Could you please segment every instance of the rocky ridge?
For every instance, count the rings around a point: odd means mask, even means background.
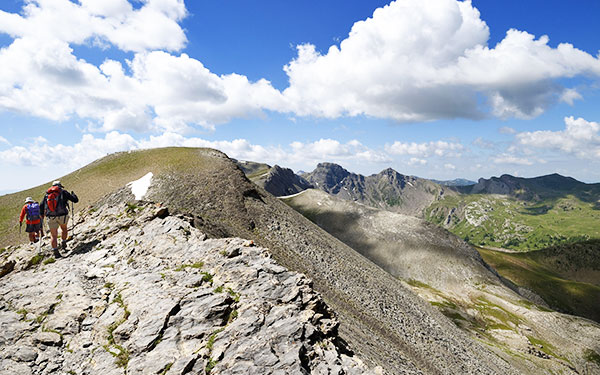
[[[169,215],[167,208],[140,201],[128,203],[132,195],[123,189],[105,199],[105,203],[76,216],[77,226],[66,257],[58,259],[36,253],[36,248],[29,245],[8,248],[1,257],[0,301],[0,372],[8,374],[187,374],[243,373],[248,374],[360,374],[381,372],[368,370],[337,335],[338,320],[311,286],[311,281],[301,274],[289,271],[272,260],[269,251],[241,238],[210,239],[190,223],[194,219],[181,215]]]
[[[268,247],[277,261],[290,269],[304,273],[313,280],[315,288],[338,315],[340,322],[340,335],[369,366],[381,365],[386,374],[437,374],[450,373],[473,374],[518,374],[512,366],[485,347],[468,337],[452,322],[414,294],[400,281],[302,216],[275,197],[249,181],[241,170],[225,155],[213,150],[198,150],[198,157],[202,158],[204,167],[156,175],[145,199],[164,202],[176,211],[189,212],[196,227],[213,237],[234,236],[251,239],[262,246]]]

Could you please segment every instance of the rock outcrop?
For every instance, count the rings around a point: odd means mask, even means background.
[[[282,167],[275,165],[264,173],[256,175],[249,175],[246,173],[253,182],[275,196],[285,196],[292,195],[313,187],[310,183],[300,176],[295,174],[291,169]]]
[[[338,321],[304,275],[287,270],[272,259],[267,249],[254,246],[252,241],[236,238],[211,239],[190,224],[193,218],[169,215],[167,208],[144,202],[125,203],[130,194],[122,191],[105,199],[105,203],[76,216],[77,226],[65,257],[56,260],[47,254],[37,254],[37,247],[26,245],[11,247],[2,254],[3,275],[0,281],[0,373],[5,374],[205,374],[356,374],[373,373],[352,352],[338,335]]]

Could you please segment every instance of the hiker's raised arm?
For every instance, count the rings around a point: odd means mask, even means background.
[[[79,201],[79,200],[76,194],[72,191],[70,193],[66,193],[69,195],[67,195],[68,199],[75,203],[78,203]]]

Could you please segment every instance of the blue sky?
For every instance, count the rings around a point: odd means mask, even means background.
[[[599,2],[446,0],[350,1],[248,1],[114,0],[31,0],[27,2],[12,0],[0,4],[0,172],[3,177],[0,192],[19,190],[50,181],[107,154],[118,151],[171,145],[215,147],[238,159],[259,161],[309,171],[322,161],[337,162],[352,171],[370,175],[390,166],[402,173],[437,179],[488,177],[505,173],[529,177],[557,172],[588,182],[600,182],[600,26],[595,19],[600,12]]]

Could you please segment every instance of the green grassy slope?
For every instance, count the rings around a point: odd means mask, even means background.
[[[479,248],[480,253],[486,262],[496,269],[499,274],[517,284],[532,290],[543,298],[551,307],[560,311],[585,317],[600,322],[600,257],[600,241],[590,241],[584,243],[569,245],[524,253],[506,253]],[[578,281],[577,274],[581,275]]]
[[[75,211],[91,204],[106,194],[151,172],[157,174],[170,169],[184,170],[205,162],[198,151],[201,149],[189,148],[164,148],[120,153],[109,155],[67,175],[60,178],[66,189],[74,191],[80,199],[80,203],[75,205]],[[26,197],[30,196],[41,202],[46,189],[50,186],[51,180],[47,183],[24,191],[11,194],[0,196],[0,248],[24,242],[26,238],[24,234],[19,235],[18,215]]]
[[[506,248],[518,250],[534,250],[562,244],[579,242],[591,239],[600,239],[600,211],[596,203],[584,201],[573,195],[549,198],[533,202],[524,201],[509,196],[474,194],[473,195],[451,196],[433,203],[427,210],[425,215],[428,221],[441,225],[460,237],[477,246]]]

